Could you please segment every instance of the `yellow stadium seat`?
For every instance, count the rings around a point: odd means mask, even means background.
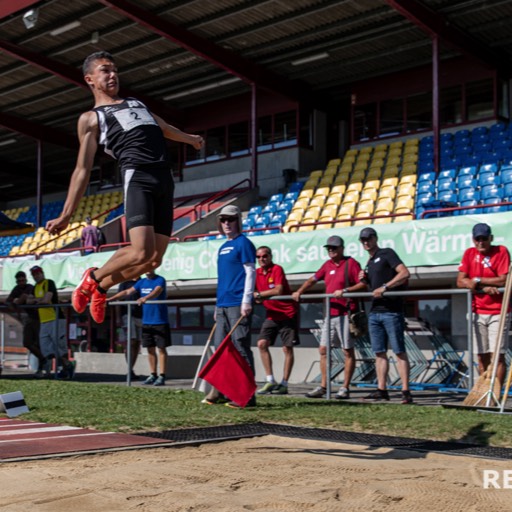
[[[345,155],[341,164],[343,166],[348,164],[352,164],[355,162],[356,158],[356,156],[354,155]]]
[[[292,222],[296,222],[297,223],[301,221],[304,213],[304,211],[302,210],[296,209],[298,210],[292,210],[288,216],[286,220],[286,223]]]
[[[352,191],[347,191],[344,196],[342,202],[342,204],[349,203],[357,203],[359,200],[360,193],[356,190],[350,190]]]
[[[331,193],[327,198],[324,205],[324,208],[328,206],[334,206],[337,208],[341,204],[342,198],[342,194],[335,194]]]
[[[401,158],[402,154],[402,148],[393,148],[391,149],[390,149],[387,156],[388,156],[388,160],[395,157]]]
[[[394,217],[394,222],[403,222],[410,221],[414,219],[413,215],[399,215],[401,216]],[[404,209],[400,209],[396,211],[394,212],[396,213],[407,213],[409,212]]]
[[[412,198],[406,197],[402,197],[396,200],[395,211],[397,213],[399,212],[396,210],[405,210],[412,211],[414,207],[414,201]]]
[[[391,223],[392,219],[391,217],[387,216],[386,217],[374,218],[373,221],[374,224],[386,224]],[[379,213],[375,212],[375,215],[390,215],[390,213],[389,212],[383,213]]]
[[[351,181],[348,185],[346,189],[346,193],[353,191],[361,192],[363,187],[363,183],[360,181]]]
[[[354,156],[358,154],[359,150],[354,148],[353,148],[346,151],[345,155],[350,155]]]
[[[394,177],[385,177],[382,182],[381,185],[381,187],[391,186],[393,187],[397,187],[398,185],[398,178]]]
[[[359,153],[372,153],[373,151],[373,147],[371,146],[365,146],[359,149]]]
[[[371,158],[371,154],[369,153],[362,153],[357,157],[356,162],[357,163],[364,162],[368,162]]]
[[[331,189],[331,195],[337,194],[341,194],[342,195],[345,193],[346,189],[346,185],[344,184],[335,184]]]
[[[19,254],[20,247],[18,246],[13,246],[10,251],[9,254],[10,256],[14,256],[18,254]]]
[[[363,162],[359,162],[355,164],[354,168],[354,172],[366,171],[368,167],[368,162],[364,161]]]
[[[300,193],[298,197],[299,200],[305,198],[310,199],[313,197],[314,193],[314,189],[313,188],[309,188],[307,189],[303,189]]]
[[[314,170],[313,172],[312,170],[309,176],[309,179],[317,178],[318,181],[322,176],[324,171],[322,170]]]
[[[313,197],[318,196],[326,197],[327,196],[330,194],[330,187],[328,186],[319,186],[315,191]]]
[[[320,181],[318,185],[320,187],[330,187],[333,182],[335,178],[335,175],[326,175],[328,176],[324,176]]]
[[[356,213],[366,212],[370,215],[373,213],[375,204],[374,200],[368,199],[363,199],[365,200],[361,200],[357,206]]]
[[[377,189],[379,188],[381,184],[380,180],[376,179],[366,179],[368,180],[364,183],[363,190],[372,189]]]
[[[334,183],[334,185],[343,185],[347,183],[349,179],[350,173],[343,173],[340,171],[336,177]]]
[[[314,222],[318,219],[320,215],[321,209],[319,206],[315,206],[308,208],[305,212],[303,217],[302,222]]]
[[[354,215],[356,207],[356,203],[354,202],[347,202],[341,205],[337,215],[337,219],[341,215],[348,215],[350,218]]]
[[[380,158],[376,159],[374,158],[371,162],[369,166],[369,168],[370,170],[375,169],[382,169],[384,166],[384,159]]]
[[[399,166],[401,163],[401,158],[398,156],[388,157],[386,165],[389,166]]]
[[[350,177],[350,182],[360,182],[364,181],[365,177],[365,172],[363,171],[354,171]]]
[[[393,212],[394,206],[394,200],[393,200],[389,198],[382,198],[377,201],[376,205],[374,210],[376,215],[379,214],[384,214],[381,212],[391,213]]]
[[[341,163],[341,159],[339,158],[335,159],[330,159],[327,165],[329,167],[338,167]],[[347,152],[348,154],[348,151]]]
[[[400,185],[398,188],[397,198],[405,197],[414,198],[415,196],[416,189],[415,185],[406,183],[407,184]]]
[[[416,163],[418,160],[418,155],[415,153],[410,153],[408,154],[403,156],[403,162],[404,164],[411,163]]]
[[[336,221],[334,225],[335,228],[349,227],[351,225],[351,221],[352,215],[348,214],[338,214]]]
[[[338,172],[338,166],[332,166],[328,165],[325,171],[324,170],[323,178],[327,176],[334,175],[336,175]]]
[[[324,205],[326,200],[326,197],[323,195],[319,195],[313,197],[308,207],[308,209],[314,206],[319,206],[321,209]]]
[[[306,181],[302,190],[302,191],[310,189],[315,189],[317,186],[319,180],[316,178],[311,178]]]
[[[378,199],[385,198],[394,199],[396,195],[396,186],[382,186],[379,190],[379,192]]]
[[[377,189],[373,188],[368,188],[363,190],[360,197],[360,201],[369,200],[375,201],[377,198]]]
[[[315,229],[315,225],[303,225],[305,226],[300,226],[298,229],[299,232],[303,232],[316,230]]]
[[[417,180],[417,174],[402,174],[400,177],[399,181],[399,185],[404,184],[416,184]]]
[[[369,170],[366,176],[366,181],[373,180],[379,180],[379,183],[382,176],[382,170],[377,168],[371,168],[373,169]]]
[[[358,219],[353,222],[353,226],[361,226],[370,224],[374,221],[372,219],[364,218],[360,218],[362,219]]]
[[[415,163],[409,163],[403,165],[402,171],[400,174],[401,177],[412,174],[415,175],[417,174],[417,164]]]
[[[334,218],[337,214],[339,206],[334,204],[330,204],[325,206],[324,207],[321,213],[320,217],[328,216]]]
[[[399,170],[398,166],[389,166],[384,169],[383,176],[382,175],[383,178],[394,177],[398,176],[399,172]]]
[[[332,227],[332,221],[335,219],[331,216],[323,216],[318,219],[319,222],[329,222],[325,224],[317,224],[316,226],[316,230],[327,229],[333,228]]]
[[[418,146],[414,146],[410,145],[412,146],[405,146],[403,153],[403,155],[416,154],[418,153]]]
[[[384,143],[382,144],[378,144],[380,145],[375,146],[375,151],[382,151],[386,152],[388,149],[388,145]]]

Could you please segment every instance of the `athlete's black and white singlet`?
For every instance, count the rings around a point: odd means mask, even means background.
[[[97,113],[100,133],[98,143],[104,146],[105,152],[120,162],[123,179],[125,211],[127,229],[140,226],[154,226],[155,233],[170,236],[172,231],[174,184],[170,168],[170,160],[162,130],[145,105],[136,99],[128,98],[121,103],[97,107],[92,109]]]

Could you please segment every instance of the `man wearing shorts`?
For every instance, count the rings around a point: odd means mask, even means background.
[[[77,163],[72,175],[68,195],[61,214],[58,218],[48,221],[46,228],[51,234],[56,234],[67,228],[71,217],[86,190],[98,145],[102,145],[106,153],[119,161],[123,179],[126,224],[131,244],[121,248],[100,268],[88,268],[72,295],[72,305],[77,313],[83,313],[90,302],[90,315],[98,323],[104,322],[106,305],[106,292],[114,285],[158,268],[167,247],[172,230],[174,184],[170,168],[170,161],[165,139],[189,144],[199,150],[204,144],[202,137],[185,133],[167,123],[158,116],[150,112],[143,103],[133,98],[123,98],[119,96],[119,76],[113,57],[107,52],[96,52],[87,57],[83,64],[84,79],[90,88],[95,100],[94,108],[80,116],[78,123],[78,133],[80,144]]]
[[[490,226],[480,222],[472,228],[472,236],[474,247],[469,248],[465,251],[459,267],[457,282],[458,287],[472,290],[473,332],[473,339],[474,351],[477,355],[479,372],[481,374],[486,371],[490,364],[492,355],[497,349],[496,345],[498,339],[500,315],[504,296],[497,289],[504,286],[510,268],[510,255],[508,250],[505,246],[492,244],[493,238]],[[496,377],[501,384],[504,382],[506,371],[505,353],[507,348],[504,342],[500,348]]]
[[[271,249],[266,246],[260,246],[255,253],[260,267],[256,271],[256,283],[254,297],[256,303],[262,303],[266,310],[266,318],[262,326],[257,344],[260,352],[262,363],[266,373],[266,384],[256,393],[261,395],[266,394],[288,394],[288,382],[294,362],[294,346],[299,344],[298,327],[298,304],[293,301],[268,300],[271,296],[291,295],[291,290],[282,267],[273,263]],[[279,385],[273,375],[271,355],[269,349],[275,342],[278,335],[281,335],[284,357],[283,379]]]
[[[74,375],[74,364],[69,361],[66,334],[66,323],[60,310],[52,307],[38,308],[40,324],[40,347],[43,357],[48,360],[55,358],[59,364],[59,358],[62,364],[62,369],[57,375],[58,378],[65,379],[71,379]],[[36,265],[30,269],[32,276],[36,283],[34,290],[34,295],[27,298],[27,304],[37,304],[41,305],[58,304],[59,300],[55,282],[50,279],[46,279],[42,268]]]
[[[389,361],[387,355],[387,351],[390,345],[397,358],[397,365],[402,385],[401,404],[409,404],[413,402],[409,387],[409,375],[410,367],[408,358],[405,348],[405,340],[404,336],[405,322],[402,299],[398,297],[384,297],[385,292],[392,289],[396,291],[405,289],[410,275],[409,271],[393,249],[379,247],[377,233],[373,228],[364,228],[360,233],[359,240],[370,256],[365,271],[360,274],[361,283],[351,291],[357,291],[369,288],[373,293],[373,297],[368,322],[368,326],[372,349],[376,357],[376,368],[378,389],[364,398],[371,400],[389,400],[389,395],[387,389],[387,378],[389,370]]]
[[[147,301],[162,300],[167,300],[166,285],[166,280],[152,271],[147,273],[145,277],[136,282],[133,287],[127,290],[128,294],[134,291],[138,292],[140,296],[138,302],[142,307],[143,311],[142,322],[142,346],[147,348],[150,374],[144,382],[147,385],[161,386],[165,384],[167,356],[167,347],[171,345],[170,328],[168,318],[168,308],[166,304],[146,304]],[[159,366],[160,374],[156,373]],[[158,348],[158,357],[156,352]]]
[[[352,287],[359,282],[359,276],[361,268],[358,262],[352,258],[344,256],[344,240],[338,236],[330,236],[325,246],[327,250],[329,258],[316,273],[303,283],[299,289],[291,295],[298,302],[303,293],[320,281],[325,281],[325,294],[332,294],[336,297],[330,300],[330,332],[328,332],[327,323],[323,325],[319,350],[320,355],[321,385],[305,395],[309,398],[320,398],[325,395],[327,382],[327,343],[342,348],[345,356],[344,383],[335,396],[338,399],[346,399],[350,397],[350,384],[355,368],[355,360],[354,339],[350,337],[348,313],[355,311],[356,305],[354,301],[350,301],[343,297],[343,293],[349,293],[353,291]]]

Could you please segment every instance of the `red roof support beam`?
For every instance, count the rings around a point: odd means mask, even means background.
[[[486,67],[499,70],[506,70],[510,68],[510,59],[504,54],[488,48],[483,44],[475,40],[463,31],[455,26],[444,16],[434,11],[416,0],[386,0],[387,4],[397,11],[432,37],[437,36],[443,41],[453,47],[482,62]]]
[[[78,139],[74,136],[66,132],[38,123],[19,118],[6,113],[0,112],[0,125],[7,129],[24,135],[40,141],[72,149],[78,149]]]
[[[31,6],[40,2],[40,0],[12,0],[8,1],[0,1],[0,20],[10,15],[18,12],[22,10],[27,9]]]
[[[0,49],[17,59],[37,67],[45,72],[55,75],[72,84],[88,90],[90,90],[83,78],[82,72],[78,69],[22,47],[0,38]],[[146,104],[151,110],[165,118],[179,125],[183,122],[183,112],[137,92],[125,88],[121,88],[120,94],[125,97],[135,96]]]
[[[250,84],[255,84],[259,87],[295,100],[311,100],[311,92],[308,87],[301,83],[291,81],[237,54],[199,36],[176,24],[165,20],[150,12],[141,8],[136,5],[125,0],[98,0],[103,4],[110,7],[164,38],[169,40],[183,48],[234,75]]]

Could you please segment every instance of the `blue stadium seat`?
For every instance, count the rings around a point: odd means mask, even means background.
[[[467,129],[462,129],[455,132],[454,137],[455,140],[462,138],[469,138],[470,136],[470,131]]]
[[[271,224],[270,223],[270,227],[274,227],[274,229],[268,229],[264,231],[263,232],[264,235],[266,235],[280,233],[280,226],[274,226]]]
[[[457,187],[455,182],[454,182],[452,178],[443,178],[437,181],[437,189],[438,193],[443,192],[449,191],[453,192],[456,191]]]
[[[484,187],[490,185],[500,185],[501,183],[500,177],[492,172],[484,172],[479,174],[478,179],[478,183],[480,187]]]
[[[260,214],[262,211],[262,207],[258,205],[259,206],[254,206],[249,209],[249,215],[254,214]]]
[[[462,146],[467,146],[471,145],[471,141],[470,137],[455,137],[454,140],[454,147],[456,148]]]
[[[477,127],[472,130],[472,136],[476,136],[484,134],[487,134],[488,130],[487,127],[483,126],[479,126],[481,127]]]
[[[269,224],[271,218],[271,214],[262,212],[256,221],[255,227],[264,227]],[[258,226],[258,224],[263,224],[262,226]]]
[[[428,203],[434,199],[435,199],[435,194],[431,193],[422,193],[424,194],[419,194],[416,198],[416,207],[420,206],[420,207],[427,203]]]
[[[504,197],[512,197],[512,182],[507,182],[509,183],[504,184],[503,188],[502,193]]]
[[[424,181],[430,182],[434,182],[436,178],[436,173],[432,171],[428,171],[424,172],[420,171],[418,174],[418,183],[420,183]]]
[[[418,164],[418,173],[421,174],[427,172],[434,171],[434,163],[431,161],[419,161]]]
[[[433,147],[433,136],[425,136],[427,137],[423,137],[420,141],[420,146],[425,145],[432,145]]]
[[[489,185],[483,186],[481,189],[481,197],[484,201],[491,198],[498,198],[502,199],[503,195],[501,190],[495,185],[491,184]]]
[[[508,206],[505,205],[497,206],[500,203],[503,201],[503,198],[488,198],[483,202],[487,205],[496,205],[496,206],[492,206],[484,208],[484,213],[499,213],[508,211]]]
[[[426,193],[435,194],[435,184],[429,181],[422,181],[418,183],[417,188],[417,195]]]
[[[492,134],[501,132],[505,132],[507,128],[507,124],[505,122],[501,121],[498,122],[494,124],[489,127],[489,133]]]
[[[289,213],[292,209],[294,205],[295,201],[291,200],[285,200],[278,206],[277,211],[280,212],[284,212]]]
[[[451,151],[452,149],[454,144],[452,139],[442,139],[440,142],[440,146],[441,150],[447,149],[448,147]]]
[[[492,146],[490,142],[484,141],[476,141],[478,142],[473,142],[473,148],[475,153],[487,152],[491,150]]]
[[[509,183],[512,179],[511,177],[512,173],[512,165],[502,165],[500,169],[500,173],[499,174],[502,180],[502,183]]]
[[[469,199],[471,200],[464,201],[460,203],[461,208],[462,207],[475,206],[479,204],[479,201],[474,199]],[[476,209],[470,208],[472,209],[462,210],[459,211],[459,215],[466,215],[475,213],[480,212],[481,214],[482,209]]]
[[[459,191],[470,188],[476,188],[478,184],[478,181],[471,176],[469,175],[462,175],[457,178],[457,187]]]
[[[269,203],[263,208],[262,213],[268,213],[272,214],[276,211],[279,203]]]
[[[507,150],[509,150],[512,146],[512,140],[508,139],[501,139],[493,141],[492,145],[492,149],[497,152],[501,152]]]
[[[440,171],[438,176],[438,180],[448,178],[453,179],[456,177],[457,171],[457,170],[453,168],[451,169],[444,169]]]
[[[452,141],[453,137],[453,134],[449,132],[445,132],[440,134],[440,140],[441,142],[446,141]]]
[[[283,199],[283,194],[279,193],[271,196],[269,200],[269,203],[280,203]]]
[[[262,236],[264,232],[265,231],[249,231],[249,232],[245,234],[247,234],[247,236]]]
[[[465,188],[467,189],[460,190],[458,196],[458,200],[460,203],[465,202],[470,200],[474,200],[479,201],[480,199],[480,191],[478,190],[473,189],[469,188]]]
[[[242,227],[245,231],[245,229],[249,229],[253,227],[255,223],[254,220],[254,218],[250,217],[246,217],[248,218],[243,219],[242,223]]]
[[[300,193],[304,185],[304,182],[294,182],[289,185],[289,192],[295,192]]]
[[[480,174],[484,172],[491,172],[496,173],[497,169],[497,165],[494,163],[485,163],[487,164],[482,164],[479,169],[479,172]]]
[[[294,192],[288,192],[284,197],[284,201],[296,201],[298,197],[299,193],[296,191]]]
[[[458,172],[458,176],[459,176],[465,175],[476,176],[477,173],[476,168],[477,170],[476,166],[464,166],[460,168]]]
[[[440,201],[452,203],[457,203],[457,194],[451,191],[445,191],[438,194],[438,198]]]
[[[455,146],[454,151],[455,156],[467,156],[472,154],[473,153],[473,149],[471,145],[467,144],[463,144],[461,145]]]
[[[462,166],[466,167],[471,166],[473,166],[478,167],[481,163],[481,157],[477,155],[473,154],[474,155],[468,155],[463,159]]]

